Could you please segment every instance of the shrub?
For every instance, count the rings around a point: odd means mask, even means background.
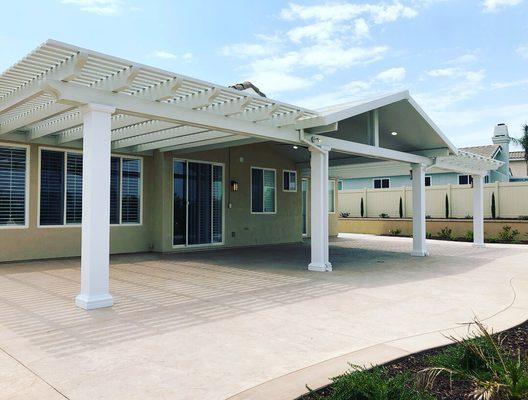
[[[452,233],[452,229],[451,229],[446,226],[447,227],[442,228],[441,231],[438,232],[438,237],[443,240],[452,240],[453,238]]]
[[[447,193],[445,196],[445,218],[448,219],[449,217],[449,199]]]
[[[496,219],[496,206],[495,195],[496,194],[492,193],[491,202],[491,210],[492,218],[495,219]]]
[[[473,231],[469,230],[464,234],[464,239],[469,242],[472,242],[474,240],[474,236]]]
[[[426,234],[426,238],[429,239],[431,239],[433,237],[432,233],[428,232]]]
[[[431,219],[432,218],[431,215],[426,215],[426,219]]]
[[[360,205],[360,214],[363,219],[364,216],[364,202],[363,198],[361,198]]]
[[[511,226],[503,226],[502,231],[498,233],[498,241],[504,243],[513,243],[517,242],[517,239],[520,233],[518,230],[514,229],[513,230]]]
[[[350,215],[350,213],[346,212],[341,212],[340,215],[342,218],[348,218]]]
[[[528,216],[526,215],[521,215],[523,216],[519,216],[518,219],[521,220],[528,220]]]
[[[463,218],[468,219],[472,219],[473,218],[472,215],[468,214]]]
[[[386,213],[381,213],[380,215],[379,213],[379,218],[389,218],[389,215]]]
[[[400,218],[403,218],[403,201],[401,197],[400,196],[399,203],[399,214]]]
[[[377,400],[433,400],[434,398],[417,388],[415,383],[409,374],[402,373],[391,376],[384,368],[377,367],[367,370],[361,367],[353,366],[348,372],[332,379],[333,383],[330,394],[324,399],[333,400],[350,400],[354,399]]]
[[[397,236],[401,234],[401,232],[402,232],[400,228],[397,228],[389,230],[389,234],[393,236]]]
[[[459,339],[451,337],[452,341],[456,343],[455,347],[447,349],[436,357],[431,357],[430,362],[434,365],[419,372],[419,387],[424,389],[431,388],[439,375],[446,374],[452,378],[471,382],[472,388],[469,398],[478,399],[500,399],[519,400],[528,398],[528,364],[521,358],[519,353],[517,357],[511,357],[501,347],[501,337],[495,339],[480,322],[476,319],[477,333],[469,335],[465,338]]]

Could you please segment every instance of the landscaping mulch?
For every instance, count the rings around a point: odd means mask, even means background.
[[[427,363],[428,358],[441,352],[452,344],[434,349],[428,350],[398,359],[390,362],[383,365],[390,374],[405,373],[409,373],[415,376],[419,371],[432,366]],[[462,381],[450,381],[449,377],[444,375],[440,375],[435,382],[434,387],[428,392],[438,400],[468,400],[468,395],[471,391],[471,383]],[[502,340],[502,348],[513,356],[517,357],[519,350],[522,357],[527,357],[528,353],[528,320],[523,323],[513,328],[494,335],[492,336],[499,336]],[[316,396],[308,394],[300,397],[296,400],[313,400],[322,397],[327,397],[331,390],[331,384],[316,391]]]

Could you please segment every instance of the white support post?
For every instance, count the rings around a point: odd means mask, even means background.
[[[474,241],[473,245],[477,247],[484,247],[484,221],[483,198],[483,190],[484,182],[483,175],[473,175],[473,231]]]
[[[428,255],[426,248],[426,229],[425,206],[425,175],[426,167],[421,164],[412,164],[412,188],[413,210],[413,249],[411,255],[414,256],[419,256],[423,257]]]
[[[328,258],[328,150],[314,147],[310,147],[311,157],[311,205],[310,209],[311,217],[311,261],[308,267],[309,270],[322,272],[331,270],[331,265]]]
[[[324,173],[323,181],[325,185],[325,190],[323,196],[324,203],[323,208],[325,215],[323,219],[324,235],[324,241],[325,259],[326,271],[332,271],[332,265],[329,260],[329,151],[330,149],[323,145],[323,158],[324,156],[323,165],[323,175]],[[334,190],[334,204],[336,194]]]
[[[109,280],[110,188],[111,129],[111,116],[115,108],[104,105],[88,104],[81,107],[84,128],[83,147],[82,233],[81,256],[81,291],[75,300],[76,306],[89,310],[113,305],[113,299],[109,292]]]

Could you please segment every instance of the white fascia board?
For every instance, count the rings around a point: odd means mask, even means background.
[[[305,134],[304,136],[307,141],[311,142],[312,135],[320,139],[320,145],[329,146],[332,151],[374,158],[404,162],[422,164],[429,167],[433,162],[430,158],[417,155],[393,150],[380,147],[367,145],[363,144],[324,136],[320,136]]]
[[[194,134],[177,137],[173,137],[169,139],[154,142],[140,145],[136,146],[134,150],[139,152],[142,151],[152,150],[164,148],[191,143],[201,142],[201,141],[213,139],[226,138],[230,139],[234,138],[234,135],[228,133],[215,131],[207,131]]]
[[[179,107],[175,104],[155,102],[130,95],[109,92],[93,88],[70,84],[58,81],[48,81],[49,85],[56,91],[56,97],[59,102],[75,106],[88,103],[102,104],[114,106],[118,113],[151,119],[161,120],[178,124],[189,125],[236,134],[240,134],[282,142],[300,144],[298,134],[294,129],[278,128],[270,127],[220,115],[216,115],[202,111]]]
[[[339,165],[334,166],[330,165],[329,170],[334,175],[344,179],[370,178],[384,176],[390,177],[393,176],[409,175],[410,165],[407,163],[392,161],[385,161],[383,162],[376,162],[359,164]]]

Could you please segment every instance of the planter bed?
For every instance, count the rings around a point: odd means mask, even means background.
[[[457,344],[452,344],[406,356],[382,365],[381,368],[385,370],[388,376],[393,377],[401,373],[407,373],[413,381],[417,379],[417,373],[425,368],[432,367],[430,360],[431,357],[442,353]],[[450,381],[449,376],[443,374],[438,377],[433,385],[432,389],[426,391],[433,399],[440,400],[466,400],[472,389],[471,383],[466,381],[454,380]],[[525,322],[515,327],[497,334],[492,335],[495,337],[499,336],[503,341],[501,347],[509,354],[516,358],[520,352],[522,358],[526,360],[528,355],[528,321]],[[306,400],[331,399],[332,388],[334,384],[330,384],[311,393],[303,395],[295,400]],[[357,400],[353,396],[346,400]],[[369,398],[361,398],[361,400],[369,400]],[[501,400],[504,398],[495,398]]]

